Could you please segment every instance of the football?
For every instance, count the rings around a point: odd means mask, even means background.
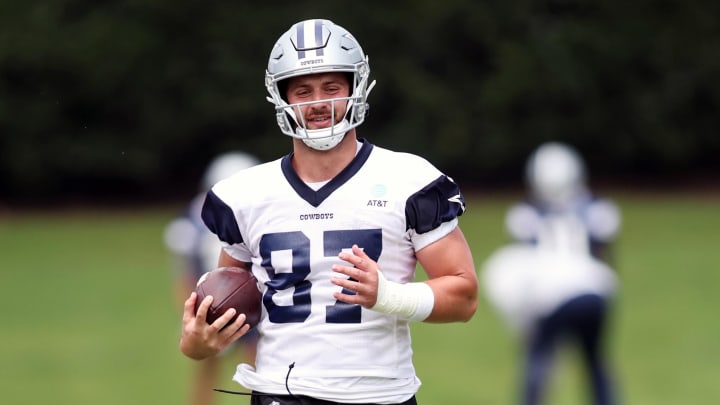
[[[246,323],[250,324],[251,328],[256,326],[260,319],[262,294],[259,289],[257,280],[252,273],[241,268],[235,267],[221,267],[205,273],[198,282],[196,288],[197,298],[195,306],[196,313],[199,305],[206,296],[213,295],[213,300],[207,315],[207,323],[212,323],[230,308],[235,308],[238,314],[243,313],[247,316]],[[236,315],[228,324],[236,319]]]

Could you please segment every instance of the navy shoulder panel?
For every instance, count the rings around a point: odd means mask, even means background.
[[[203,204],[201,216],[203,221],[210,231],[217,235],[220,240],[231,244],[235,244],[243,242],[235,216],[231,208],[226,204],[211,190],[207,194]]]
[[[465,203],[464,198],[457,184],[445,175],[442,175],[422,189],[410,196],[406,202],[405,212],[406,220],[406,229],[412,229],[421,234],[436,228],[441,224],[461,215],[465,209]]]

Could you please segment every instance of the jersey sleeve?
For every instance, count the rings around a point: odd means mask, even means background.
[[[207,194],[202,210],[201,216],[203,221],[209,230],[217,236],[224,251],[233,258],[242,262],[249,262],[251,259],[251,255],[247,248],[239,228],[235,214],[232,208],[226,203],[211,189]]]
[[[408,198],[405,206],[406,228],[412,240],[416,251],[444,237],[458,226],[458,217],[464,213],[465,207],[464,197],[460,191],[458,186],[449,176],[441,175]]]
[[[621,225],[621,216],[619,208],[613,201],[606,199],[597,199],[587,207],[586,217],[588,228],[590,235],[595,241],[607,243],[614,239],[620,231]]]
[[[226,204],[211,190],[207,194],[202,210],[201,216],[203,221],[210,231],[217,235],[220,240],[230,245],[238,244],[243,242],[242,236],[239,230],[237,221],[232,209]]]
[[[505,218],[505,227],[508,234],[513,240],[525,243],[535,243],[542,219],[534,207],[524,202],[520,202],[513,205],[508,211]]]
[[[423,234],[436,228],[442,224],[450,221],[462,215],[465,209],[465,203],[464,198],[457,185],[452,179],[445,175],[442,175],[436,179],[419,191],[411,195],[408,199],[405,206],[406,226],[406,230],[413,230],[419,234]]]

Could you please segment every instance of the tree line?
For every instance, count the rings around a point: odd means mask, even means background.
[[[328,18],[352,31],[370,57],[371,75],[378,82],[370,97],[370,114],[358,134],[382,146],[421,154],[454,177],[469,184],[496,185],[518,182],[526,156],[542,141],[559,140],[575,145],[585,157],[592,175],[617,181],[664,178],[680,179],[720,173],[718,127],[720,48],[720,28],[715,22],[720,6],[708,0],[684,1],[553,0],[549,1],[367,1],[350,3],[309,1],[242,2],[236,1],[180,2],[59,0],[18,2],[2,5],[0,44],[0,197],[8,202],[72,198],[124,198],[192,195],[206,164],[218,153],[232,149],[246,150],[266,161],[290,152],[290,140],[277,130],[271,105],[265,101],[264,73],[271,46],[292,23],[307,18]]]

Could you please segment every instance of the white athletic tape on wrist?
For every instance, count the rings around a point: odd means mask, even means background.
[[[431,287],[427,284],[422,282],[417,282],[402,284],[387,280],[379,269],[378,271],[378,290],[377,303],[370,309],[380,312],[395,315],[413,321],[424,321],[431,313],[434,306],[434,294]]]

